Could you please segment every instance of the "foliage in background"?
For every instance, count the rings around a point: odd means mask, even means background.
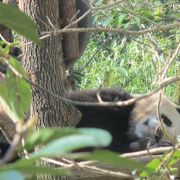
[[[79,89],[82,89],[98,87],[112,87],[121,85],[126,88],[129,92],[136,93],[143,93],[148,91],[154,87],[155,82],[157,75],[162,67],[167,62],[167,58],[175,49],[180,39],[179,30],[173,30],[148,34],[141,36],[124,36],[123,34],[99,33],[93,33],[92,36],[91,41],[86,51],[81,58],[75,65],[74,70],[81,73],[84,76],[79,76],[77,83]],[[96,12],[94,19],[95,26],[106,27],[116,27],[136,31],[162,24],[172,23],[179,19],[180,14],[177,13],[178,1],[160,1],[156,0],[146,1],[138,0],[140,1],[125,1],[114,8],[104,9]],[[168,76],[176,75],[179,67],[179,62],[175,61],[169,70]],[[173,85],[167,87],[167,94],[171,96],[173,95],[174,87]],[[97,1],[98,5],[106,4],[108,1]],[[105,40],[107,41],[103,47],[101,47]],[[98,48],[98,53],[94,54]],[[109,74],[110,78],[106,78]]]

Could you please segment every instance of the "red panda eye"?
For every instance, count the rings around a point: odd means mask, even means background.
[[[164,123],[167,127],[171,127],[172,126],[172,122],[171,121],[167,116],[163,114],[162,116],[161,114],[161,118],[162,118]]]

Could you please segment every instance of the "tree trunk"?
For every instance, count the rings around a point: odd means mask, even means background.
[[[60,96],[64,96],[67,89],[66,84],[66,78],[63,58],[62,53],[61,35],[58,36],[52,36],[43,40],[42,41],[42,46],[38,46],[32,43],[28,45],[23,46],[22,50],[23,52],[23,59],[22,57],[23,64],[28,73],[31,80],[32,81],[53,93]],[[77,113],[72,110],[72,106],[56,99],[38,88],[32,87],[33,93],[32,109],[32,113],[37,115],[39,120],[38,123],[38,127],[56,126],[65,127],[70,126],[74,126],[76,123],[71,122],[73,116],[73,121],[76,121]],[[55,27],[60,28],[59,23],[59,0],[53,0],[49,1],[47,0],[19,0],[20,8],[24,11],[36,21],[39,26],[39,32],[48,31],[52,30],[48,20],[50,20]],[[28,42],[25,38],[22,41],[23,45]]]
[[[79,57],[79,34],[77,33],[69,33],[67,34],[63,34],[63,41],[62,48],[63,46],[64,59],[66,67],[70,66],[69,65],[69,64],[73,64],[73,61]],[[61,0],[60,3],[60,16],[62,21],[60,21],[61,25],[63,28],[67,26],[77,19],[76,4],[76,0]],[[75,25],[69,27],[71,28],[77,28],[78,26],[78,24]]]
[[[23,64],[29,75],[30,80],[40,86],[55,94],[60,96],[64,96],[66,92],[67,88],[65,70],[62,48],[62,39],[60,35],[56,36],[52,36],[48,38],[42,40],[42,45],[38,46],[32,42],[28,45],[24,45],[22,49],[22,58]],[[75,126],[80,116],[74,108],[70,105],[53,97],[49,94],[38,88],[32,87],[32,104],[30,114],[31,116],[34,115],[38,118],[37,127],[35,128],[52,127],[62,127]],[[27,15],[31,16],[34,21],[38,24],[38,29],[40,34],[44,31],[53,31],[51,24],[56,28],[60,28],[59,22],[59,0],[19,0],[20,9],[24,11]],[[44,177],[41,179],[71,179],[68,177],[56,177],[48,176],[49,177]],[[25,44],[29,42],[29,41],[22,37],[22,43]]]

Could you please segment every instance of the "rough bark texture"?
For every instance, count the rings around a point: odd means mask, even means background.
[[[66,81],[65,70],[63,61],[62,52],[61,36],[52,36],[47,38],[42,41],[42,47],[38,46],[33,43],[22,47],[23,55],[23,62],[24,66],[28,73],[31,80],[35,83],[41,86],[51,92],[57,95],[64,96],[66,89]],[[64,102],[60,101],[39,89],[32,87],[33,93],[32,109],[32,113],[38,116],[38,127],[42,127],[55,126],[61,127],[74,126],[72,118],[76,117],[74,111],[72,111],[72,107]],[[20,0],[20,8],[33,18],[37,22],[39,26],[39,32],[48,31],[52,30],[49,24],[48,18],[55,27],[59,28],[59,0],[53,0],[50,1],[46,0]],[[27,40],[23,39],[23,43],[27,43]]]
[[[0,104],[0,129],[1,129],[0,134],[0,143],[7,143],[8,140],[9,144],[11,142],[13,138],[15,133],[16,133],[16,126],[5,112],[3,109],[2,105]]]
[[[63,59],[62,46],[62,39],[60,35],[58,36],[52,36],[43,40],[42,42],[42,46],[38,46],[33,43],[23,46],[22,50],[23,56],[22,60],[23,64],[29,75],[29,78],[35,83],[41,86],[51,92],[57,95],[64,96],[66,91],[66,83],[65,68]],[[38,119],[37,126],[36,128],[51,127],[62,127],[75,126],[79,117],[79,115],[72,106],[51,96],[38,88],[32,87],[32,98],[31,115],[35,115]],[[60,28],[59,21],[59,0],[20,0],[19,3],[20,9],[30,16],[38,24],[40,33],[44,31],[51,31],[52,29],[49,20],[55,27]],[[68,177],[55,177],[50,176],[46,177],[41,178],[43,179],[71,179]],[[23,38],[22,43],[27,43],[28,41]]]
[[[79,56],[79,37],[78,33],[71,33],[67,34],[64,34],[63,37],[63,44],[64,60],[67,64],[68,62],[69,61],[73,61],[73,60],[78,58]],[[60,12],[61,22],[60,22],[62,27],[65,27],[70,24],[77,19],[76,8],[76,0],[61,0],[60,3]],[[78,24],[74,25],[69,28],[77,28],[78,26]]]

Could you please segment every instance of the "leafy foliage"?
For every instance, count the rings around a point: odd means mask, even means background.
[[[101,34],[93,33],[91,41],[86,51],[79,61],[78,60],[74,68],[75,71],[80,72],[84,76],[79,76],[77,83],[79,89],[83,89],[106,86],[106,87],[119,86],[121,85],[129,91],[133,93],[143,93],[148,91],[155,87],[156,83],[158,83],[157,75],[161,73],[160,71],[167,61],[169,56],[175,49],[179,41],[179,29],[169,30],[171,31],[159,32],[155,32],[141,36],[126,36],[122,34],[102,33]],[[113,28],[115,27],[134,31],[138,31],[164,24],[176,22],[179,15],[178,16],[176,5],[179,1],[173,1],[170,3],[167,1],[133,1],[123,2],[114,7],[97,11],[94,18],[95,25],[102,27]],[[167,76],[171,76],[177,74],[179,63],[178,61],[174,61],[168,72]],[[174,95],[174,85],[166,87],[167,94],[171,96]],[[110,1],[98,1],[96,5],[104,5]],[[112,80],[106,82],[107,74],[110,74],[110,79]],[[103,47],[102,44],[106,41],[107,41]]]

